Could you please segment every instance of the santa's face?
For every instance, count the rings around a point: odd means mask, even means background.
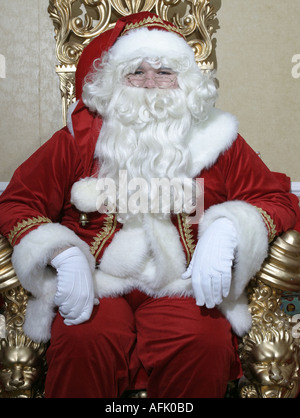
[[[154,62],[148,62],[144,60],[135,72],[127,74],[125,78],[125,85],[129,86],[149,89],[153,88],[168,89],[178,88],[177,74],[172,69],[164,67]]]

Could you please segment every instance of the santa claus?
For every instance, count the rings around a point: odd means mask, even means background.
[[[236,347],[236,336],[246,333],[251,324],[244,289],[267,255],[268,241],[296,224],[297,208],[294,197],[288,193],[288,179],[271,172],[238,133],[236,117],[215,108],[217,90],[213,75],[203,73],[195,63],[193,51],[175,27],[157,16],[144,12],[120,19],[114,28],[97,37],[83,51],[76,74],[77,101],[70,109],[67,127],[58,132],[16,171],[0,202],[0,228],[14,248],[13,263],[21,284],[33,295],[28,304],[24,330],[35,341],[51,341],[47,354],[48,368],[46,387],[46,397],[118,397],[128,388],[145,387],[149,397],[223,397],[229,379],[239,377],[240,367]]]

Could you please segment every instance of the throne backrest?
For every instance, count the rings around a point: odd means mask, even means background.
[[[75,74],[78,61],[83,50],[94,38],[103,32],[114,27],[115,23],[120,17],[143,11],[147,11],[155,13],[163,19],[171,22],[176,25],[195,52],[195,60],[203,70],[214,70],[212,35],[214,31],[214,25],[215,13],[209,0],[199,0],[195,2],[191,0],[65,0],[49,0],[48,11],[53,22],[54,26],[56,45],[56,55],[58,62],[56,66],[56,71],[59,77],[62,102],[62,113],[63,123],[66,124],[68,106],[75,101]]]

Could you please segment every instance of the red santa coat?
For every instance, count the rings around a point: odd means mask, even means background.
[[[172,215],[171,221],[160,221],[154,216],[146,216],[143,225],[134,225],[130,228],[121,225],[113,214],[101,214],[97,212],[95,204],[97,196],[94,185],[98,164],[93,154],[101,126],[101,119],[91,114],[80,101],[73,112],[68,126],[58,132],[17,169],[11,181],[0,199],[0,232],[9,239],[14,249],[12,261],[20,282],[34,296],[28,303],[24,330],[35,341],[47,341],[51,335],[51,323],[55,314],[54,297],[56,290],[56,273],[48,264],[54,250],[71,245],[79,246],[86,255],[94,272],[96,294],[101,297],[123,294],[136,287],[154,297],[169,295],[193,295],[191,280],[182,280],[181,276],[190,260],[198,238],[212,221],[220,217],[228,217],[234,223],[238,237],[238,244],[230,294],[219,307],[231,324],[237,334],[242,335],[252,326],[244,290],[248,282],[259,269],[268,252],[268,242],[284,231],[295,226],[297,215],[296,197],[288,193],[288,179],[271,172],[237,132],[237,122],[232,115],[214,109],[207,121],[194,127],[190,134],[189,144],[193,158],[193,167],[187,175],[194,178],[200,177],[204,179],[204,214],[199,225],[189,225],[184,214]],[[82,212],[88,213],[88,223],[84,227],[79,220]]]

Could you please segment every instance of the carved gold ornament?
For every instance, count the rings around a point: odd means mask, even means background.
[[[19,281],[17,277],[11,262],[12,248],[9,244],[8,240],[4,237],[0,235],[0,291],[1,293],[12,288],[19,285]]]
[[[0,289],[3,306],[0,309],[4,312],[0,316],[1,331],[0,338],[0,398],[35,398],[43,396],[43,387],[46,365],[44,356],[46,349],[46,345],[41,343],[36,343],[26,336],[23,329],[27,304],[30,295],[20,284],[13,267],[11,261],[12,248],[6,238],[0,235]]]
[[[205,70],[211,70],[215,67],[210,55],[213,49],[212,45],[213,23],[215,14],[209,0],[102,0],[50,0],[48,10],[54,26],[56,45],[56,55],[58,62],[56,70],[60,80],[60,87],[62,99],[62,113],[64,125],[66,122],[67,109],[75,99],[75,73],[77,64],[84,47],[90,43],[92,39],[109,29],[113,28],[116,22],[120,17],[143,11],[153,12],[165,20],[172,22],[194,50],[196,62]]]
[[[270,287],[258,279],[251,283],[249,290],[250,298],[249,308],[252,315],[252,327],[249,333],[244,337],[240,347],[240,355],[244,372],[244,376],[240,382],[241,397],[246,398],[290,398],[295,396],[298,392],[299,382],[298,374],[299,370],[299,339],[293,337],[293,325],[290,317],[281,310],[281,299],[282,291]]]
[[[257,276],[266,283],[274,286],[282,290],[298,292],[300,291],[300,233],[294,230],[291,230],[276,238],[276,239],[270,248],[269,254]]]
[[[244,337],[240,347],[240,355],[244,373],[244,378],[240,381],[241,391],[241,396],[245,398],[253,397],[260,398],[290,398],[295,397],[299,389],[299,350],[300,338],[293,332],[295,323],[292,316],[286,314],[282,309],[282,295],[285,290],[297,292],[300,288],[300,234],[296,231],[290,230],[275,239],[270,247],[269,254],[258,273],[249,286],[249,307],[252,317],[252,327],[249,333]]]

